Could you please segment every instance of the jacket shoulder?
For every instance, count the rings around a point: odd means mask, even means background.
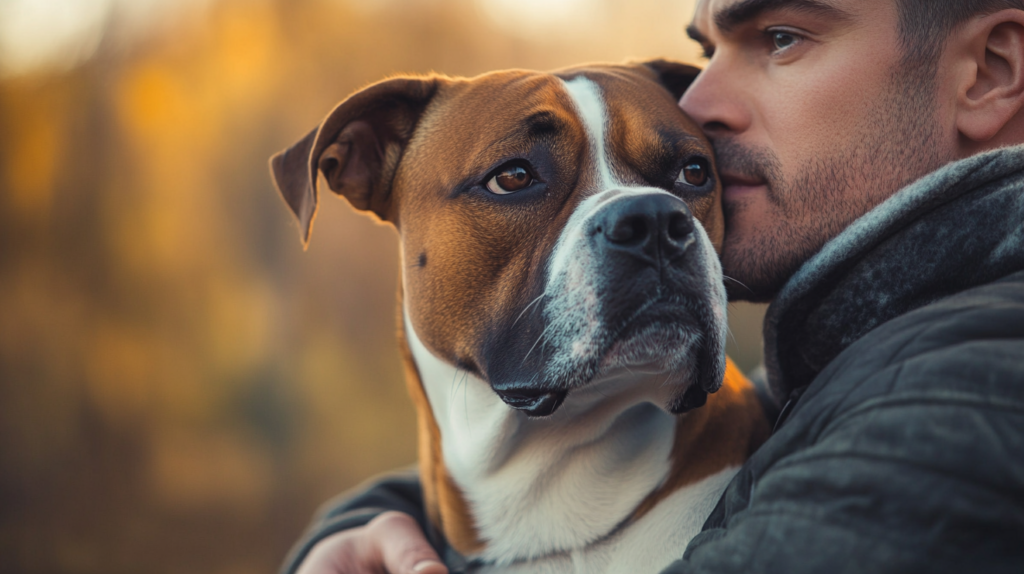
[[[992,283],[974,288],[932,303],[885,323],[868,333],[838,356],[817,378],[805,398],[809,399],[818,394],[835,398],[838,412],[856,408],[869,400],[910,393],[919,396],[961,395],[982,399],[1023,401],[1024,397],[1024,271]]]
[[[930,304],[880,326],[846,349],[817,377],[784,423],[740,471],[682,561],[666,572],[809,572],[833,571],[912,572],[1015,572],[1024,558],[1019,532],[1024,531],[1024,459],[1019,454],[1024,451],[1024,277],[1023,273]]]

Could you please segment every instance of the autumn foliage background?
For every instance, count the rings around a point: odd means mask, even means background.
[[[273,573],[320,503],[373,474],[414,462],[413,410],[407,400],[394,335],[397,241],[393,231],[352,213],[342,201],[325,196],[309,250],[302,252],[296,224],[268,178],[267,159],[312,129],[335,103],[363,85],[395,73],[436,71],[464,76],[507,67],[550,69],[584,61],[663,56],[696,62],[696,49],[683,35],[692,0],[239,0],[175,2],[148,0],[150,18],[121,17],[126,1],[108,0],[109,9],[89,51],[0,74],[0,573]],[[732,355],[745,367],[759,362],[759,308],[734,307]]]

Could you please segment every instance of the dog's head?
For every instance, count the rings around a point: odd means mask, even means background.
[[[716,251],[723,233],[719,185],[710,144],[675,103],[699,70],[680,64],[657,61],[632,65],[594,65],[550,73],[503,71],[463,80],[437,76],[393,78],[368,87],[339,104],[318,127],[296,145],[272,158],[272,173],[283,196],[300,221],[303,241],[308,240],[318,201],[317,180],[320,171],[331,189],[356,207],[396,226],[402,238],[405,313],[419,340],[439,359],[483,379],[508,405],[535,417],[554,413],[567,394],[603,376],[626,368],[662,373],[673,392],[664,407],[678,413],[699,406],[720,386],[724,372],[725,296]]]

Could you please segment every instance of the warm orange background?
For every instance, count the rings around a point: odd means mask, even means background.
[[[109,18],[97,52],[87,61],[11,72],[0,78],[0,573],[272,573],[319,503],[377,472],[410,463],[414,460],[413,411],[405,395],[393,334],[398,244],[392,231],[353,214],[342,201],[326,196],[308,252],[301,251],[297,227],[269,181],[266,160],[313,128],[335,102],[362,85],[398,72],[441,72],[465,76],[508,66],[547,69],[584,61],[663,56],[696,62],[696,49],[682,34],[693,2],[684,0],[547,0],[495,17],[480,8],[487,0],[233,0],[209,3],[124,41],[118,18]],[[748,369],[759,357],[759,308],[735,307],[733,356]],[[548,25],[545,4],[561,19]]]

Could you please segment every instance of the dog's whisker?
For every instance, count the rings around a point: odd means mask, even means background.
[[[738,345],[738,342],[731,328],[727,327],[727,337],[732,340],[734,344]]]
[[[547,326],[538,337],[538,338],[522,360],[521,365],[525,364],[526,360],[532,352],[545,336],[548,332],[554,325],[553,323]]]
[[[461,383],[463,388],[464,406],[464,414],[466,421],[466,426],[468,430],[470,426],[470,420],[468,414],[468,378],[469,374],[468,370],[466,370]]]
[[[546,294],[542,294],[534,299],[530,304],[526,306],[516,319],[512,325],[513,328],[523,316],[537,303],[544,298]]]
[[[540,374],[539,372],[535,372],[531,379],[530,378],[529,384],[531,385],[537,381]]]
[[[733,278],[725,275],[723,275],[723,279],[731,281],[741,286],[749,291],[753,291],[750,287],[736,279]]]
[[[459,372],[464,369],[455,366],[455,371],[452,375],[452,394],[449,398],[449,402],[450,404],[455,401],[455,398],[459,391]],[[469,373],[468,369],[465,373]]]
[[[451,383],[451,391],[449,399],[449,405],[454,401],[457,391],[458,387],[457,383],[460,369],[456,367]]]

